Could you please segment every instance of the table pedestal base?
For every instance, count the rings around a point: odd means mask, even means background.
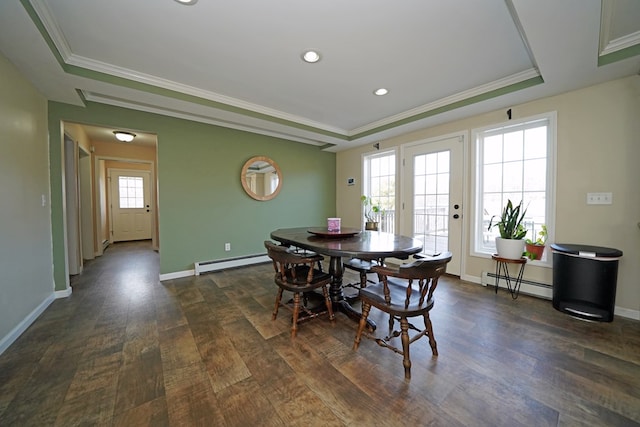
[[[331,257],[330,262],[330,267],[329,272],[333,278],[329,290],[330,298],[333,304],[334,313],[341,312],[355,322],[359,322],[361,317],[361,313],[354,309],[345,298],[343,292],[342,280],[343,278],[343,265],[341,257]],[[377,327],[376,323],[374,321],[367,319],[367,330],[371,332],[375,331]]]

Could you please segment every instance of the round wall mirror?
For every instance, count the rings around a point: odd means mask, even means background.
[[[257,200],[264,201],[273,199],[279,193],[282,186],[282,174],[278,165],[270,158],[263,156],[257,156],[249,159],[244,165],[241,172],[241,183],[246,193],[251,197]]]

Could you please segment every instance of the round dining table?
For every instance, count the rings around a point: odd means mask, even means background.
[[[354,228],[343,227],[338,231],[328,231],[326,227],[299,227],[278,229],[270,233],[271,238],[287,246],[292,246],[330,257],[329,269],[332,279],[329,292],[334,311],[342,312],[355,321],[359,321],[361,314],[352,307],[344,297],[342,284],[343,276],[343,265],[342,258],[357,258],[369,260],[376,260],[390,258],[406,259],[412,255],[421,252],[423,245],[421,241],[408,236],[378,231],[362,230]],[[376,329],[375,323],[369,322],[369,329]]]

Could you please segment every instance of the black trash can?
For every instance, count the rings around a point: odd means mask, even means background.
[[[623,252],[617,249],[585,245],[557,243],[550,245],[553,252],[553,295],[552,302],[554,308],[575,317],[587,320],[609,322],[613,321],[617,283],[618,260],[623,256]]]

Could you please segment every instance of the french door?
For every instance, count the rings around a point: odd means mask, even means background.
[[[446,251],[452,252],[453,257],[447,268],[448,273],[456,275],[461,274],[462,246],[462,235],[464,164],[464,138],[461,134],[456,136],[429,140],[404,146],[402,154],[402,218],[400,222],[401,234],[409,235],[423,242],[423,254],[432,255]]]

